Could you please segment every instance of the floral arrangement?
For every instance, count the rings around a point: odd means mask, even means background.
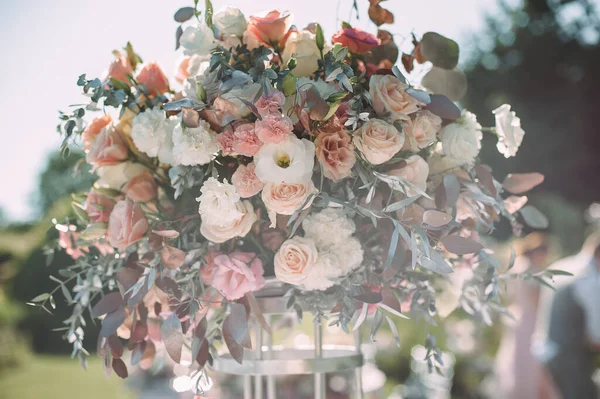
[[[496,127],[482,128],[473,114],[454,105],[466,90],[464,75],[456,68],[459,55],[457,43],[431,31],[413,39],[413,51],[401,54],[390,33],[380,29],[376,36],[345,23],[328,43],[318,23],[301,30],[292,25],[292,14],[276,11],[246,18],[238,8],[227,8],[214,14],[209,0],[205,10],[187,6],[177,11],[177,48],[184,50],[174,83],[169,81],[159,64],[143,62],[129,43],[115,58],[102,79],[77,79],[90,103],[62,115],[59,130],[64,136],[63,151],[77,145],[85,148],[87,162],[98,179],[88,192],[74,195],[74,217],[54,224],[60,236],[59,244],[75,261],[60,272],[57,289],[33,299],[31,305],[55,308],[54,294],[60,290],[74,313],[64,323],[65,338],[73,343],[73,354],[84,362],[88,353],[82,344],[88,316],[102,319],[97,351],[104,360],[105,370],[127,377],[123,341],[131,353],[127,363],[147,369],[166,356],[199,371],[214,357],[221,342],[239,363],[250,344],[247,325],[254,319],[269,331],[255,297],[269,276],[285,284],[288,307],[299,314],[312,311],[316,321],[339,326],[348,332],[371,319],[371,339],[385,320],[399,340],[393,315],[437,323],[436,296],[444,290],[454,270],[468,271],[450,311],[458,307],[487,322],[494,311],[504,312],[499,300],[500,282],[508,276],[483,241],[501,215],[519,232],[522,220],[534,227],[544,227],[548,220],[521,195],[543,181],[543,176],[535,173],[509,175],[501,184],[478,159],[483,132],[498,136],[498,150],[507,157],[515,156],[524,135],[519,119],[507,104],[495,109]],[[393,15],[372,0],[368,14],[378,26],[393,22]],[[440,355],[433,336],[426,337],[429,366],[436,367]],[[430,68],[419,87],[409,78],[414,67]],[[553,271],[523,276],[543,281]]]

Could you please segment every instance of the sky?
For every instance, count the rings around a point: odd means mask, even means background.
[[[193,0],[29,0],[10,1],[0,0],[0,50],[3,60],[0,64],[0,115],[2,122],[0,132],[0,207],[9,221],[30,220],[34,215],[31,197],[38,184],[39,173],[43,170],[49,153],[60,146],[60,138],[56,131],[58,110],[69,110],[68,105],[82,102],[81,89],[74,84],[80,74],[87,73],[89,77],[100,77],[112,59],[112,50],[121,48],[130,40],[144,61],[158,61],[169,77],[173,77],[176,63],[183,55],[174,51],[174,35],[177,25],[171,17],[179,7],[193,5]],[[390,0],[383,5],[395,14],[395,25],[382,27],[396,35],[397,42],[414,32],[420,34],[432,30],[454,39],[464,48],[468,48],[472,37],[484,30],[484,13],[495,14],[497,0]],[[352,0],[212,0],[216,11],[227,5],[240,7],[246,16],[274,8],[291,11],[296,25],[301,28],[314,21],[320,22],[328,38],[336,31],[341,21],[349,18]],[[360,20],[352,19],[351,24],[374,33],[378,29],[366,16],[368,0],[358,0]]]

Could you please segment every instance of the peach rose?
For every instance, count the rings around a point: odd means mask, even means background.
[[[204,264],[201,265],[200,272],[202,279],[204,284],[212,285],[212,278],[216,270],[216,266],[214,260],[218,256],[223,254],[217,251],[212,250],[204,256]]]
[[[336,33],[332,38],[333,43],[338,43],[348,48],[350,52],[358,54],[365,54],[381,44],[381,40],[374,35],[357,28],[346,27]]]
[[[429,173],[429,167],[426,161],[418,155],[412,155],[403,162],[403,166],[399,168],[390,170],[387,174],[398,177],[414,186],[420,190],[425,191],[427,187],[426,183]],[[406,186],[406,196],[412,196],[419,194],[414,188]],[[401,184],[397,182],[389,183],[392,188],[401,191]]]
[[[109,125],[97,136],[96,140],[90,149],[86,156],[86,161],[91,164],[96,168],[100,166],[114,165],[122,162],[126,160],[128,156],[128,150],[125,142],[119,131],[113,126]]]
[[[249,42],[252,44],[258,43],[273,47],[278,46],[280,42],[284,39],[290,28],[292,23],[292,16],[287,12],[282,13],[276,10],[268,12],[265,16],[250,16],[246,32],[244,34],[245,43],[248,36]]]
[[[344,128],[333,132],[320,132],[317,136],[315,141],[316,151],[316,155],[322,167],[324,175],[331,180],[336,181],[351,175],[351,171],[356,161],[352,140],[348,132]]]
[[[236,127],[233,133],[233,137],[232,150],[236,153],[245,156],[251,157],[255,155],[261,147],[263,143],[259,139],[255,130],[255,124],[251,123],[244,123]]]
[[[235,155],[235,151],[233,149],[234,137],[233,133],[229,128],[227,130],[221,133],[217,134],[216,139],[217,145],[223,156]]]
[[[202,222],[200,230],[201,234],[207,239],[215,243],[223,243],[235,237],[245,237],[251,229],[253,224],[257,221],[257,216],[251,203],[247,201],[238,201],[236,204],[236,209],[241,215],[230,222],[215,224],[210,224],[204,221]]]
[[[437,138],[437,133],[442,129],[442,122],[441,118],[427,110],[417,112],[415,120],[408,120],[404,127],[404,131],[406,139],[404,145],[403,150],[409,150],[413,152],[417,152],[435,142]]]
[[[107,79],[112,78],[123,82],[129,85],[130,83],[128,75],[132,77],[134,72],[130,62],[128,58],[125,54],[119,53],[116,58],[109,66],[107,74]]]
[[[175,79],[178,83],[183,84],[190,76],[190,65],[192,58],[191,56],[186,56],[180,63],[176,71],[176,74]]]
[[[123,191],[125,192],[128,197],[137,202],[148,202],[155,198],[157,194],[157,185],[155,180],[150,171],[146,170],[146,171],[132,178],[126,185]]]
[[[91,124],[86,127],[82,134],[83,143],[86,150],[89,150],[102,130],[113,120],[109,115],[105,115],[99,118],[94,118]]]
[[[223,254],[219,255],[214,258],[214,263],[216,267],[213,275],[211,285],[219,291],[227,299],[231,301],[242,298],[246,293],[258,290],[265,285],[263,264],[261,260],[254,253],[242,252],[234,252],[228,255]]]
[[[317,191],[311,180],[306,184],[289,184],[284,182],[280,183],[276,183],[270,182],[265,185],[262,192],[261,197],[270,214],[270,216],[273,228],[275,224],[272,213],[287,215],[291,215],[303,206],[309,196]]]
[[[146,86],[149,90],[151,95],[159,95],[169,91],[169,83],[167,78],[165,74],[157,62],[152,62],[145,65],[137,75],[136,80],[140,83]]]
[[[378,165],[388,161],[398,152],[402,149],[405,140],[404,133],[398,131],[395,126],[379,119],[372,119],[366,123],[354,132],[353,140],[354,144],[369,162],[374,165]]]
[[[263,94],[255,103],[256,108],[261,116],[265,116],[271,114],[276,114],[281,115],[281,110],[285,103],[285,97],[283,93],[275,89],[270,95],[266,96]]]
[[[144,213],[139,205],[130,199],[126,199],[118,202],[111,213],[108,225],[108,238],[111,245],[122,251],[134,243],[142,239],[148,230],[148,223]]]
[[[370,93],[372,97],[372,104],[374,109],[378,115],[388,114],[392,120],[409,120],[409,115],[419,110],[419,101],[404,91],[409,87],[394,76],[390,75],[373,75],[370,79]]]
[[[277,278],[281,281],[295,285],[302,285],[309,275],[310,271],[316,263],[318,259],[318,253],[314,241],[303,237],[297,236],[284,242],[274,257],[274,271]]]
[[[85,209],[90,219],[90,223],[108,223],[112,209],[114,208],[115,202],[114,200],[106,196],[100,194],[94,191],[90,191],[88,195],[86,200]]]
[[[233,185],[236,187],[237,191],[242,198],[249,198],[255,195],[261,191],[263,187],[263,183],[258,178],[255,173],[255,163],[251,163],[247,165],[239,165],[235,172],[233,174],[231,180]]]
[[[287,139],[287,137],[293,132],[293,122],[289,117],[279,114],[270,114],[263,116],[262,120],[257,120],[255,123],[255,131],[258,138],[262,143],[270,144],[273,143],[279,143]]]

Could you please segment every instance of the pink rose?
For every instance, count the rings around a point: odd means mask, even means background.
[[[126,199],[118,202],[111,213],[108,225],[108,238],[111,245],[122,251],[131,245],[144,237],[148,230],[148,223],[144,213],[139,205],[130,199]]]
[[[212,279],[215,272],[217,268],[214,259],[218,256],[222,255],[222,253],[217,251],[212,250],[204,256],[204,264],[201,265],[200,272],[202,279],[203,283],[208,285],[212,285]]]
[[[390,118],[395,121],[400,120],[406,121],[410,119],[409,115],[419,111],[419,101],[404,91],[410,87],[392,75],[373,75],[370,79],[370,93],[372,97],[372,103],[374,109],[378,115],[389,114]]]
[[[365,54],[381,44],[381,40],[374,35],[357,28],[347,27],[334,34],[332,38],[333,43],[338,43],[348,48],[350,52],[358,54]]]
[[[264,116],[261,120],[256,120],[255,127],[256,135],[261,142],[266,144],[279,143],[287,139],[287,137],[293,132],[293,122],[289,117],[282,115],[269,114]]]
[[[412,155],[403,162],[400,168],[393,169],[388,172],[389,175],[398,177],[402,180],[409,183],[421,191],[425,191],[427,187],[426,183],[429,173],[429,166],[427,162],[418,155]],[[408,196],[413,196],[418,194],[417,190],[411,187],[405,187],[407,197]],[[402,191],[400,183],[393,181],[389,184],[393,189]]]
[[[334,181],[350,176],[352,168],[356,161],[352,140],[348,132],[344,128],[333,132],[320,132],[317,136],[315,141],[316,151],[316,155],[322,167],[324,176]]]
[[[76,241],[80,238],[80,233],[75,232],[75,226],[69,226],[69,231],[59,231],[59,244],[65,251],[69,255],[74,259],[78,258],[86,254],[81,250],[83,249],[87,250],[87,247],[80,247],[76,245]]]
[[[107,79],[110,78],[116,79],[129,85],[130,83],[128,76],[133,76],[134,71],[128,58],[125,54],[119,53],[116,58],[109,66],[107,75]]]
[[[262,95],[255,103],[256,108],[257,107],[258,111],[261,116],[265,116],[271,114],[281,114],[281,110],[285,103],[285,97],[283,93],[275,89],[269,96]]]
[[[212,281],[211,285],[222,293],[227,300],[236,300],[242,298],[246,293],[255,291],[261,288],[266,284],[263,276],[264,272],[262,262],[254,253],[240,252],[234,252],[228,255],[223,254],[215,257],[214,262],[216,269],[212,277]]]
[[[409,150],[413,152],[417,152],[433,143],[437,140],[437,133],[442,129],[442,122],[441,118],[427,110],[417,112],[415,119],[413,120],[409,120],[404,126],[404,130],[406,139],[404,145],[403,150]]]
[[[269,218],[271,222],[271,227],[275,227],[276,223],[276,214],[287,215],[291,215],[297,210],[301,208],[305,203],[310,195],[317,192],[317,190],[311,180],[307,184],[289,184],[284,182],[278,183],[268,182],[263,188],[261,197],[269,213]]]
[[[257,216],[250,201],[247,200],[243,201],[238,201],[235,206],[237,212],[239,212],[240,216],[228,222],[226,222],[211,224],[203,220],[200,229],[201,234],[208,240],[217,243],[223,243],[235,237],[244,237],[249,233],[253,225],[257,220]]]
[[[84,143],[84,149],[89,150],[102,130],[113,121],[109,114],[99,118],[94,118],[91,124],[86,127],[82,134],[82,138]]]
[[[234,137],[233,132],[228,128],[225,132],[219,133],[216,137],[217,145],[223,156],[227,156],[236,154],[233,148],[234,141]]]
[[[85,209],[90,219],[90,223],[108,223],[112,209],[114,208],[115,202],[114,200],[106,196],[99,194],[95,191],[91,191],[88,195],[86,200]]]
[[[251,44],[258,43],[273,47],[279,46],[281,41],[284,39],[291,26],[292,20],[291,15],[287,12],[282,13],[276,10],[268,12],[265,16],[250,16],[246,32],[244,34],[244,39],[248,37],[254,40],[249,40]]]
[[[150,63],[146,64],[138,74],[136,80],[140,83],[146,86],[149,90],[151,95],[159,95],[169,91],[169,83],[167,78],[161,67],[155,61]]]
[[[371,164],[378,165],[387,162],[397,153],[402,149],[405,140],[404,133],[398,131],[395,126],[379,119],[372,119],[360,127],[354,134],[353,140],[354,144],[357,148]]]
[[[91,164],[96,168],[100,166],[114,165],[122,162],[126,160],[128,156],[128,150],[124,140],[119,131],[115,129],[113,125],[109,125],[100,133],[86,156],[86,161]]]
[[[123,191],[127,194],[128,197],[137,202],[148,202],[155,198],[157,194],[157,185],[155,180],[151,173],[148,170],[132,178],[126,185]]]
[[[243,198],[249,198],[255,195],[262,190],[263,184],[258,178],[255,173],[255,163],[251,163],[247,165],[239,165],[235,172],[233,173],[231,181],[236,188],[239,195]]]
[[[233,133],[233,139],[232,148],[235,153],[246,156],[251,157],[255,155],[261,147],[262,143],[257,136],[255,129],[255,124],[251,123],[244,123],[236,127]]]

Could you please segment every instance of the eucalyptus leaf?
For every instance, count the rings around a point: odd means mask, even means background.
[[[546,229],[549,225],[549,221],[547,217],[540,211],[532,205],[526,205],[519,211],[521,214],[524,220],[530,227],[538,229]]]
[[[165,349],[173,361],[179,363],[181,359],[182,348],[184,341],[181,322],[175,312],[174,312],[164,321],[161,327],[161,336],[165,346]]]

